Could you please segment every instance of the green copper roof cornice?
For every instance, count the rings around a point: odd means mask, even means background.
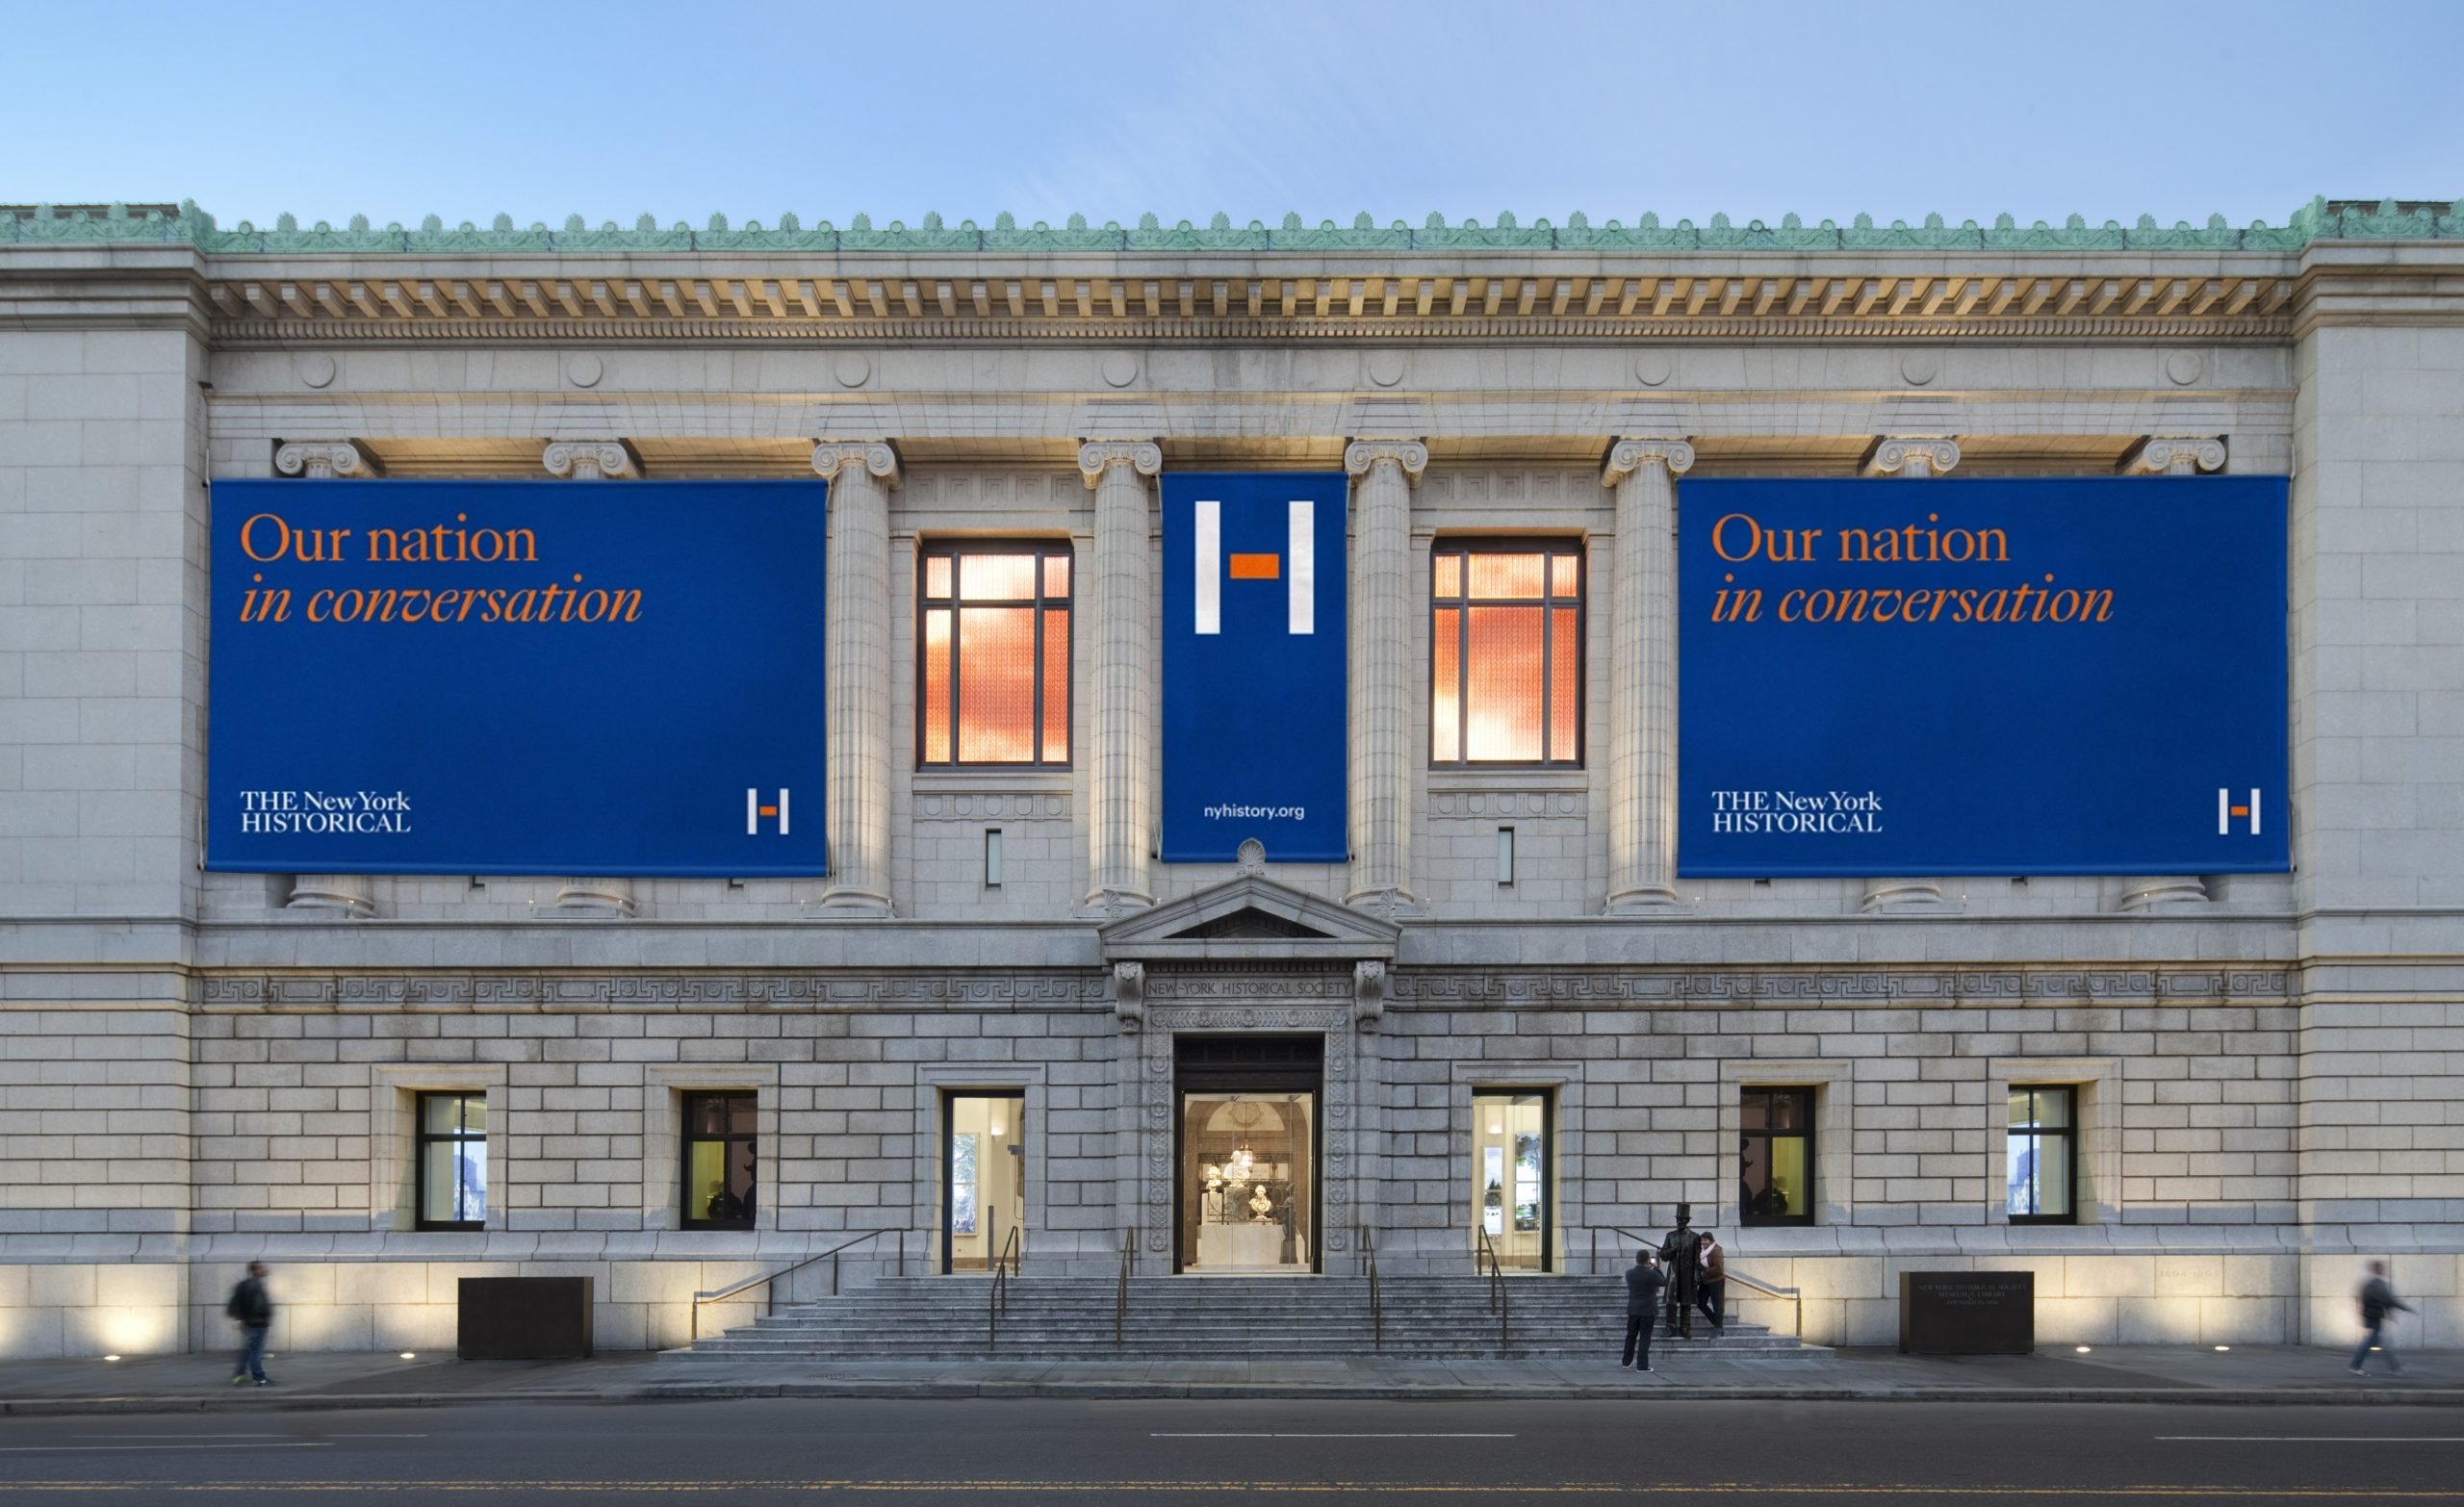
[[[1944,251],[2297,250],[2317,241],[2464,240],[2464,200],[2439,205],[2356,207],[2314,199],[2281,226],[2230,227],[2220,216],[2166,229],[2146,215],[2127,228],[2115,219],[2093,226],[2075,214],[2064,225],[2019,225],[2006,213],[1989,226],[1929,215],[1921,225],[1877,225],[1863,214],[1844,227],[1827,219],[1810,226],[1791,214],[1775,226],[1715,215],[1702,227],[1685,218],[1666,227],[1648,213],[1630,227],[1613,219],[1598,226],[1577,212],[1560,227],[1541,218],[1525,227],[1510,213],[1486,225],[1471,218],[1452,225],[1434,213],[1418,228],[1399,220],[1381,228],[1364,212],[1347,228],[1328,220],[1312,229],[1291,213],[1274,228],[1255,219],[1243,228],[1219,213],[1206,225],[1164,225],[1150,213],[1130,228],[1073,216],[1060,228],[1040,221],[1022,229],[1005,213],[987,229],[968,219],[951,227],[931,214],[915,228],[895,220],[878,229],[860,213],[843,230],[824,220],[808,228],[791,212],[767,228],[753,220],[736,229],[717,214],[699,231],[680,221],[663,229],[646,213],[628,230],[611,221],[591,229],[578,214],[554,230],[540,222],[521,229],[504,214],[484,229],[467,221],[449,229],[433,215],[412,229],[398,222],[374,229],[363,215],[338,229],[321,220],[304,230],[286,213],[268,230],[244,221],[226,231],[191,200],[174,209],[0,209],[0,243],[184,243],[213,254],[311,254],[380,252],[948,252],[1465,251],[1502,249],[1543,251]]]

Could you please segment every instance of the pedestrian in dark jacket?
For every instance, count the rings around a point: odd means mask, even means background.
[[[2374,1349],[2383,1355],[2391,1372],[2400,1373],[2402,1368],[2398,1361],[2388,1329],[2392,1313],[2399,1311],[2410,1313],[2416,1311],[2396,1295],[2386,1275],[2385,1262],[2374,1261],[2369,1264],[2369,1274],[2358,1293],[2360,1315],[2366,1333],[2355,1352],[2349,1367],[2352,1373],[2362,1375],[2367,1357]]]
[[[1715,1336],[1722,1332],[1724,1324],[1725,1264],[1725,1247],[1719,1243],[1713,1231],[1707,1229],[1702,1232],[1699,1261],[1696,1305],[1708,1320]]]
[[[1637,1251],[1635,1264],[1625,1272],[1627,1324],[1622,1367],[1650,1371],[1651,1343],[1661,1292],[1667,1283],[1655,1252],[1646,1248]]]
[[[231,1385],[238,1386],[253,1381],[259,1387],[273,1385],[264,1370],[263,1358],[274,1308],[265,1284],[268,1268],[263,1262],[251,1262],[245,1278],[235,1286],[226,1306],[226,1315],[243,1326],[244,1341]]]

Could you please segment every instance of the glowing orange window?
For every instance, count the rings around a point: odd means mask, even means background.
[[[1430,758],[1433,765],[1461,767],[1485,764],[1578,766],[1581,758],[1582,652],[1582,555],[1571,541],[1459,545],[1441,542],[1431,555]]]
[[[1069,762],[1071,563],[1069,549],[1041,544],[978,544],[926,545],[920,560],[918,617],[918,761],[921,766],[1001,765],[1065,766]]]

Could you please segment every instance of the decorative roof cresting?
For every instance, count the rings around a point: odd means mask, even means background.
[[[412,228],[394,221],[379,229],[360,215],[339,228],[321,220],[303,230],[289,213],[265,229],[244,220],[226,230],[192,201],[169,205],[0,206],[0,243],[185,243],[216,255],[480,251],[490,253],[760,251],[935,253],[939,252],[1475,251],[1502,249],[1588,252],[1967,250],[2294,250],[2323,241],[2464,240],[2464,202],[2379,201],[2376,205],[2316,198],[2280,225],[2229,226],[2220,215],[2166,228],[2144,214],[2130,227],[2110,219],[2096,226],[2075,214],[2059,227],[2040,220],[2022,227],[2007,213],[1987,225],[1930,215],[1917,226],[1897,219],[1881,226],[1861,213],[1844,227],[1829,219],[1808,226],[1797,216],[1735,224],[1725,215],[1663,225],[1655,214],[1595,225],[1579,211],[1557,226],[1543,218],[1525,226],[1511,214],[1452,223],[1435,213],[1417,228],[1399,220],[1381,228],[1364,212],[1345,227],[1327,219],[1312,229],[1293,213],[1272,228],[1258,219],[1238,227],[1222,213],[1202,227],[1185,219],[1168,227],[1150,213],[1128,228],[1114,220],[1095,227],[1075,214],[1058,228],[1040,220],[1023,229],[1005,212],[987,229],[968,219],[952,226],[932,213],[913,228],[897,219],[881,228],[860,213],[842,229],[824,219],[808,227],[793,212],[737,227],[716,213],[698,230],[680,220],[663,228],[647,213],[627,229],[610,220],[593,229],[577,214],[553,230],[543,221],[522,228],[501,213],[484,229],[467,220],[449,228],[433,214]]]

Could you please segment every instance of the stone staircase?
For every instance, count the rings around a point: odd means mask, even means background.
[[[1382,1340],[1373,1335],[1367,1280],[1359,1277],[1133,1277],[1120,1342],[1115,1346],[1116,1279],[1029,1275],[1009,1280],[1007,1311],[988,1352],[988,1282],[975,1277],[890,1277],[838,1296],[785,1306],[774,1315],[662,1357],[673,1362],[773,1360],[800,1362],[926,1359],[1229,1360],[1363,1358],[1432,1359],[1600,1357],[1616,1349],[1623,1335],[1623,1288],[1620,1276],[1532,1276],[1508,1279],[1509,1336],[1502,1347],[1486,1280],[1468,1276],[1400,1276],[1381,1282]],[[1657,1355],[1780,1359],[1828,1356],[1830,1350],[1733,1319],[1716,1340],[1697,1315],[1693,1341],[1656,1341]]]

